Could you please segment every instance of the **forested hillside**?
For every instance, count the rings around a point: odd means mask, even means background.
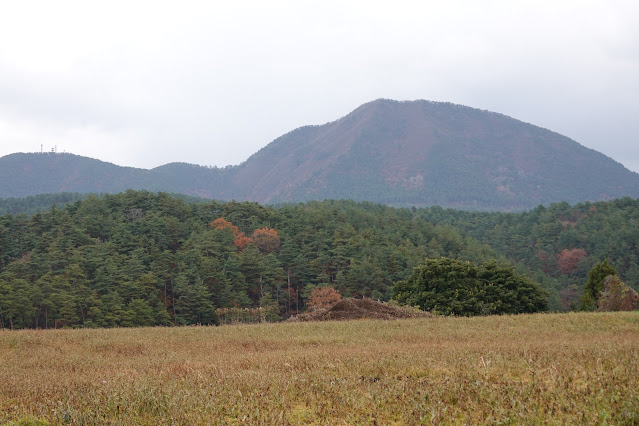
[[[367,296],[387,301],[395,282],[409,278],[415,268],[429,258],[449,257],[483,264],[494,259],[516,265],[517,270],[552,291],[551,309],[568,309],[579,300],[590,267],[607,256],[625,282],[636,289],[638,281],[639,200],[626,198],[609,202],[579,204],[575,206],[561,203],[519,214],[462,212],[457,210],[402,208],[348,201],[327,201],[275,207],[246,202],[187,202],[164,193],[155,194],[144,191],[128,191],[122,194],[94,196],[29,216],[24,214],[0,216],[0,326],[9,327],[118,326],[169,324],[215,323],[215,308],[268,308],[273,317],[284,317],[304,309],[306,299],[315,286],[331,285],[344,296]]]
[[[48,193],[29,196],[21,198],[0,198],[0,216],[5,215],[17,215],[24,214],[31,216],[36,213],[42,213],[54,207],[61,208],[76,201],[83,200],[88,197],[97,194],[61,192],[63,193]],[[188,195],[173,193],[168,194],[173,198],[180,199],[188,203],[207,203],[211,200]]]
[[[216,321],[214,308],[235,307],[276,307],[277,315],[285,316],[304,308],[305,298],[315,285],[332,284],[345,296],[366,296],[387,300],[393,283],[406,277],[424,258],[446,256],[482,261],[495,257],[493,250],[469,237],[463,237],[450,226],[438,226],[413,217],[412,211],[365,203],[343,202],[319,202],[274,208],[246,202],[188,204],[167,194],[129,191],[116,195],[92,196],[69,205],[33,215],[5,215],[0,220],[0,316],[5,327],[112,326],[211,323]]]
[[[463,234],[478,239],[515,263],[528,275],[556,291],[560,308],[567,309],[574,307],[578,300],[589,271],[598,261],[608,258],[624,282],[635,289],[639,289],[639,200],[626,197],[607,202],[581,203],[572,206],[565,202],[552,204],[548,207],[540,206],[530,211],[521,213],[498,213],[468,212],[442,209],[437,207],[419,210],[417,216],[426,221],[451,226]]]
[[[61,208],[68,203],[84,199],[89,194],[73,193],[64,192],[66,193],[57,193],[33,195],[22,198],[0,198],[0,215],[14,214],[25,214],[30,216],[36,213],[45,211],[56,205]]]

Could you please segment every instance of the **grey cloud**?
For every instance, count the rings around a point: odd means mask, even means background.
[[[7,43],[0,30],[0,79],[0,127],[5,133],[0,155],[38,145],[42,139],[68,145],[70,150],[121,164],[151,167],[175,160],[221,166],[238,163],[281,134],[306,124],[320,124],[339,118],[361,104],[380,97],[448,101],[498,112],[562,133],[639,171],[637,128],[639,80],[638,34],[633,16],[639,16],[639,6],[622,0],[586,3],[571,1],[554,4],[497,1],[477,2],[457,1],[435,4],[400,1],[392,6],[384,2],[325,2],[312,6],[280,1],[274,3],[224,4],[187,3],[179,8],[155,8],[149,17],[143,3],[133,3],[120,31],[114,33],[124,2],[90,15],[97,29],[85,24],[59,38],[67,44],[49,42],[52,53],[39,49],[37,40],[24,45],[24,52]],[[86,33],[86,41],[74,38],[79,30]],[[114,22],[100,21],[101,13]],[[83,13],[92,12],[85,4]],[[75,25],[71,20],[59,24]]]

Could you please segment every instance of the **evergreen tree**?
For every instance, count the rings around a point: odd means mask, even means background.
[[[592,268],[588,274],[588,280],[584,288],[584,293],[581,300],[580,310],[596,310],[601,293],[604,289],[604,283],[607,276],[618,276],[617,272],[613,266],[609,263],[607,257],[603,262],[599,262]]]
[[[217,316],[215,312],[215,307],[211,301],[211,295],[201,281],[190,281],[186,275],[179,275],[176,280],[175,287],[176,302],[175,300],[176,321],[180,324],[200,324],[204,325],[219,324]]]
[[[407,280],[398,282],[393,289],[394,299],[404,304],[447,315],[476,315],[537,312],[547,309],[548,299],[548,292],[522,275],[516,273],[512,267],[500,265],[493,261],[483,265],[478,266],[470,262],[447,258],[427,259],[426,263],[414,269],[413,275]]]
[[[279,312],[279,307],[277,302],[271,297],[270,293],[266,292],[260,299],[260,308],[262,309],[261,316],[262,314],[261,322],[272,322],[277,321],[281,319]]]
[[[126,326],[137,327],[150,326],[155,324],[155,316],[152,308],[144,299],[133,299],[127,306],[127,308],[123,316],[124,318],[122,325]]]

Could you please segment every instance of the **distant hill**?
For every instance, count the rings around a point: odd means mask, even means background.
[[[172,163],[150,170],[119,166],[98,160],[66,153],[18,153],[0,157],[0,198],[15,198],[46,193],[73,192],[80,193],[119,193],[128,189],[158,191],[183,194],[211,199],[231,199],[234,194],[220,184],[229,180],[228,169],[211,168],[183,163]]]
[[[49,210],[53,207],[62,208],[67,205],[80,201],[92,196],[90,193],[76,193],[60,192],[49,194],[41,194],[18,198],[0,198],[0,216],[5,215],[19,215],[24,214],[29,216]],[[206,199],[182,194],[168,193],[172,198],[178,199],[190,204],[200,204],[207,203],[211,201]]]
[[[439,206],[475,210],[522,210],[559,201],[576,202],[605,200],[626,196],[639,197],[639,176],[608,157],[559,134],[500,114],[452,104],[423,101],[404,102],[377,100],[363,105],[339,120],[319,126],[307,126],[292,131],[273,141],[240,165],[222,169],[175,163],[148,170],[123,167],[69,154],[15,154],[0,158],[0,197],[18,197],[48,192],[119,192],[125,189],[144,189],[170,192],[223,200],[235,199],[272,203],[328,199],[353,199],[408,206]]]

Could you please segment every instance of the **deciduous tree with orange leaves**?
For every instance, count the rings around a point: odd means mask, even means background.
[[[234,226],[231,222],[221,217],[210,223],[209,227],[210,226],[213,227],[218,230],[223,229],[229,229],[232,231],[233,235],[237,236],[240,232],[238,227]]]
[[[309,311],[315,311],[321,309],[328,309],[338,302],[342,300],[341,294],[335,288],[328,286],[316,287],[318,288],[313,289],[310,295],[307,300],[306,304]]]
[[[243,250],[245,248],[252,242],[251,238],[246,236],[243,232],[240,232],[237,236],[233,243],[239,250]]]
[[[223,218],[218,218],[209,225],[219,230],[224,229],[230,229],[234,236],[236,237],[233,243],[239,250],[242,250],[252,242],[252,239],[239,230],[239,228],[230,222]]]

